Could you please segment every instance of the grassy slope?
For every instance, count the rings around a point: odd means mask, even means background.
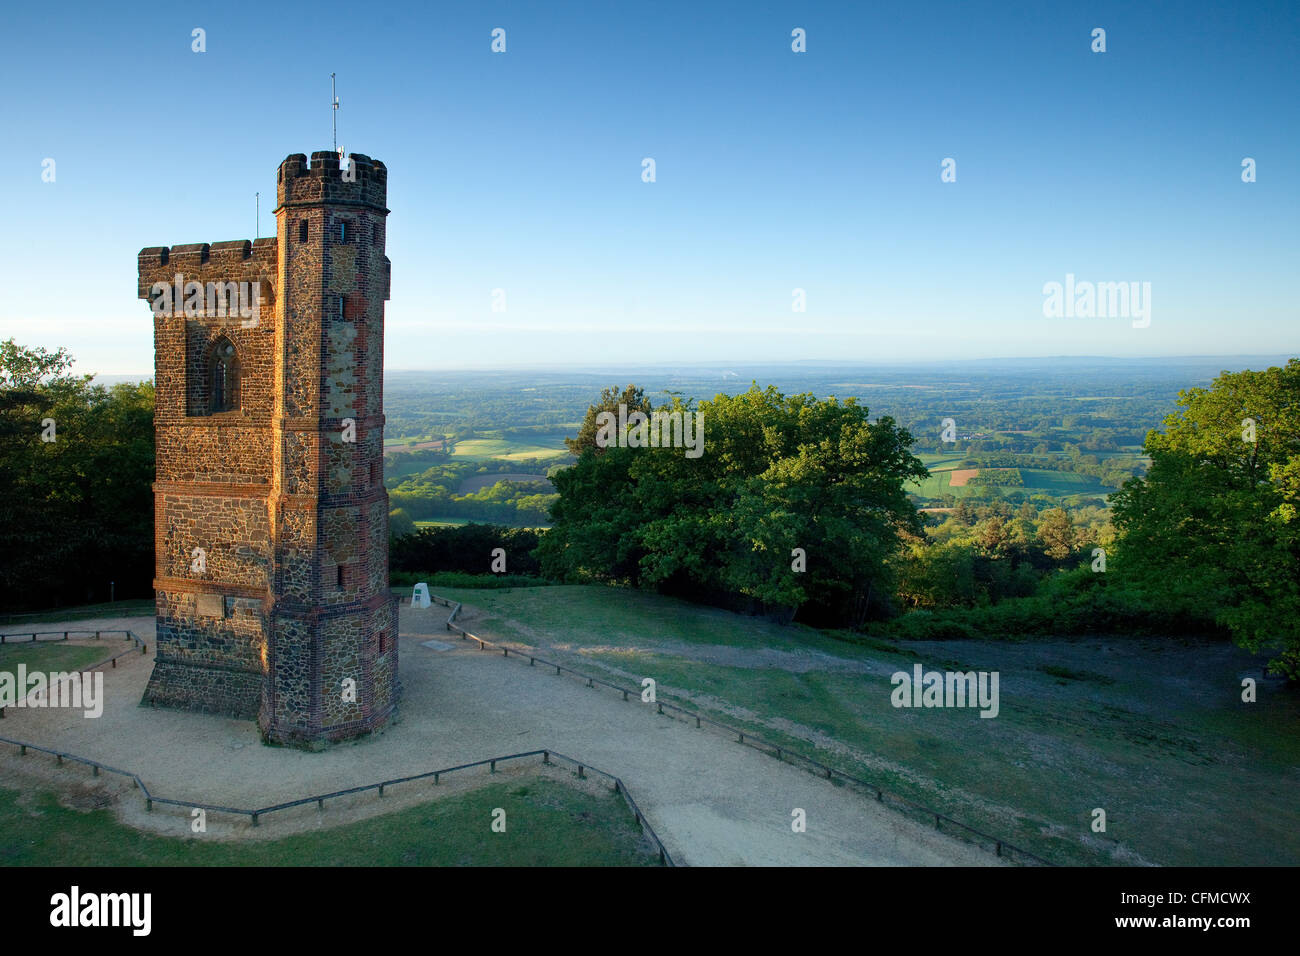
[[[23,794],[0,788],[0,865],[99,866],[119,865],[292,866],[403,866],[494,865],[528,866],[657,865],[625,804],[615,794],[594,795],[545,779],[532,779],[524,783],[497,784],[348,825],[266,841],[224,842],[195,834],[180,838],[143,833],[118,822],[109,810],[80,811],[63,807],[51,793]],[[506,810],[506,832],[496,834],[489,829],[494,807]]]
[[[439,592],[483,609],[468,628],[531,644],[556,643],[556,653],[591,672],[614,674],[633,686],[645,675],[656,678],[661,696],[685,701],[819,758],[1062,863],[1262,864],[1300,861],[1300,801],[1296,797],[1300,760],[1300,703],[1292,693],[1267,691],[1253,706],[1239,702],[1240,674],[1258,671],[1258,663],[1224,644],[1188,647],[1179,641],[1060,641],[1029,644],[946,642],[907,647],[850,645],[808,628],[789,628],[656,596],[596,587]],[[889,675],[920,660],[928,669],[999,671],[1002,711],[997,719],[981,719],[973,709],[894,709]],[[1094,835],[1088,827],[1094,806],[1108,810],[1109,832]],[[772,655],[771,650],[799,653],[798,660]]]
[[[59,609],[32,614],[24,614],[6,617],[0,613],[0,632],[9,634],[44,630],[40,625],[47,622],[72,622],[98,617],[154,616],[155,604],[152,598],[135,600],[129,600]]]

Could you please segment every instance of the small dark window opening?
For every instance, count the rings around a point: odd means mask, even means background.
[[[217,342],[214,348],[210,371],[211,375],[210,412],[214,414],[239,410],[239,365],[238,358],[234,345],[224,338]]]
[[[304,243],[308,241],[309,229],[309,221],[305,219],[299,222],[299,242]]]
[[[345,567],[341,565],[336,566],[337,588],[340,589],[345,589]]]
[[[386,650],[387,643],[386,632],[382,631],[378,633],[378,653],[382,655]]]
[[[341,220],[339,223],[338,242],[345,245],[348,241],[347,221]]]
[[[338,300],[338,317],[341,321],[346,319],[345,304],[345,297],[339,295]]]

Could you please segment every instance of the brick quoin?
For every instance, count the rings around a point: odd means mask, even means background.
[[[247,283],[261,295],[256,321],[205,301],[187,316],[182,296],[170,314],[154,309],[157,473],[154,485],[157,625],[156,660],[142,704],[256,719],[266,741],[310,748],[372,732],[393,718],[399,699],[396,602],[388,582],[388,497],[383,485],[383,329],[391,266],[385,251],[387,169],[380,161],[352,153],[353,170],[341,172],[339,155],[327,151],[288,156],[277,170],[276,238],[145,248],[139,253],[138,296],[153,305],[162,291],[154,283]],[[355,422],[355,443],[344,440],[347,419]],[[355,682],[355,702],[344,699],[348,680]],[[201,570],[195,567],[196,548],[205,556]]]

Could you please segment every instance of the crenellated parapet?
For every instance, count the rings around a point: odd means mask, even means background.
[[[183,276],[182,282],[261,282],[264,292],[274,292],[278,270],[278,245],[276,237],[265,237],[254,240],[235,240],[213,243],[195,243],[165,247],[147,247],[138,253],[138,298],[153,300],[151,292],[155,283],[175,284],[177,274]]]
[[[278,208],[327,203],[335,205],[363,205],[386,212],[387,170],[384,164],[363,154],[348,154],[350,168],[341,169],[339,154],[328,151],[317,151],[312,154],[310,166],[304,154],[292,154],[281,163],[277,180]]]

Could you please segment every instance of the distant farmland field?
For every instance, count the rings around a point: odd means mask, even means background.
[[[1026,488],[1063,494],[1094,493],[1103,494],[1115,490],[1102,485],[1099,479],[1093,476],[1041,469],[1020,468]]]
[[[468,439],[456,442],[453,451],[454,456],[463,458],[517,460],[537,458],[563,458],[568,456],[568,451],[561,445],[541,444],[531,441],[504,439]]]
[[[955,469],[949,472],[949,488],[965,487],[971,479],[980,474],[980,469],[975,468],[973,469]]]
[[[391,451],[395,449],[417,449],[440,448],[443,442],[443,438],[419,438],[413,439],[409,437],[385,437],[384,442],[385,449]]]
[[[913,492],[922,498],[937,498],[944,494],[950,493],[950,486],[949,486],[951,471],[932,471],[928,477],[919,482],[912,483],[910,487]]]
[[[947,459],[947,466],[930,464],[931,473],[926,479],[911,484],[910,490],[919,497],[933,499],[949,493],[958,497],[977,495],[1003,495],[1010,492],[1034,493],[1045,494],[1063,498],[1076,495],[1105,497],[1116,489],[1103,485],[1097,477],[1045,469],[1019,468],[1024,486],[987,486],[966,484],[962,479],[969,480],[977,469],[954,470],[949,463],[965,459]]]
[[[948,469],[952,468],[964,461],[966,457],[965,455],[939,454],[928,452],[920,452],[915,455],[932,471]]]

